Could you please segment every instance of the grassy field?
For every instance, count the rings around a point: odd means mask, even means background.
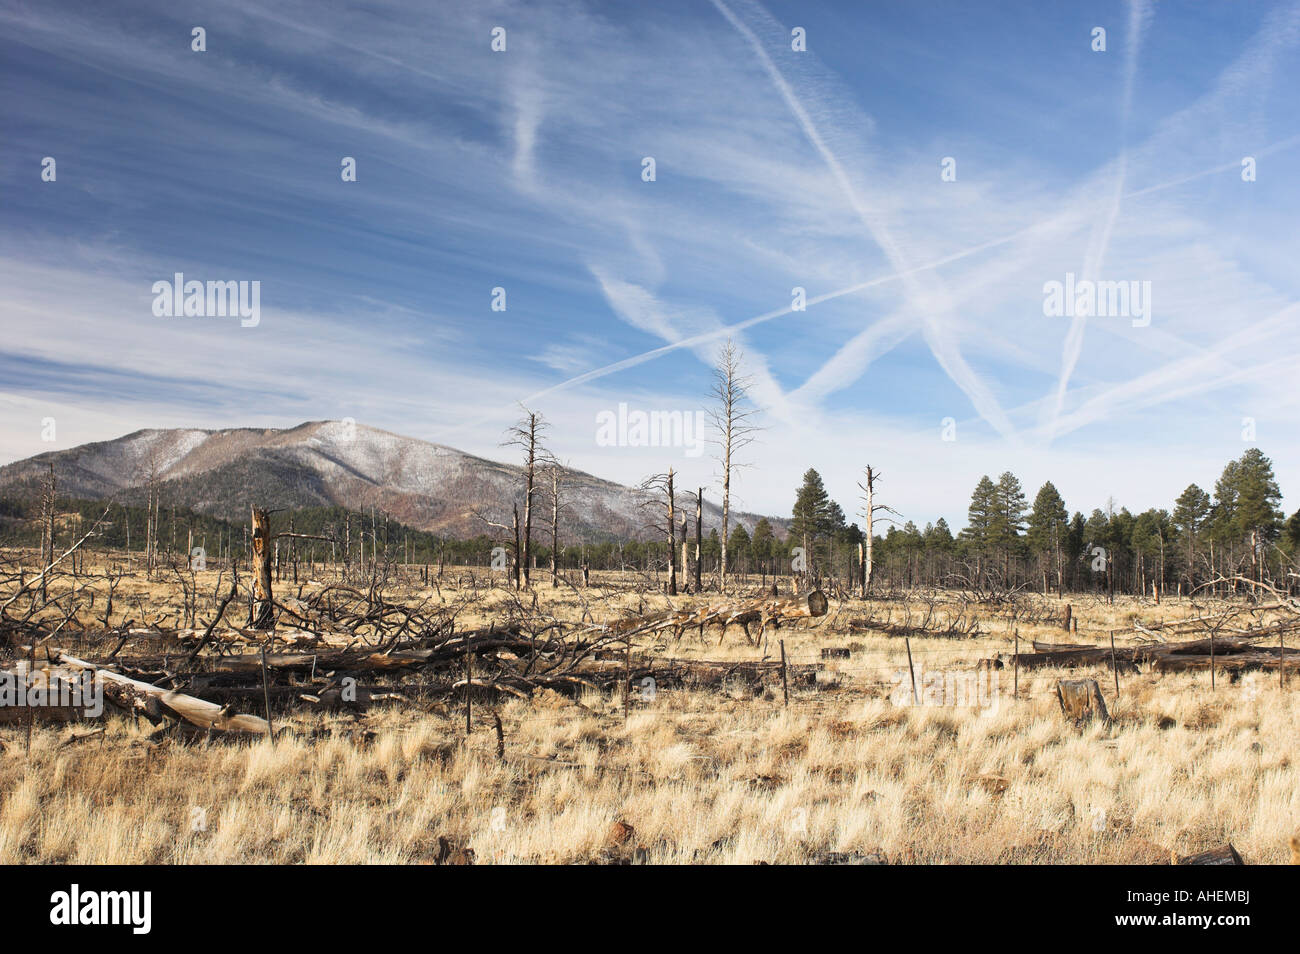
[[[463,706],[456,698],[394,700],[355,714],[288,713],[277,718],[276,740],[150,741],[151,725],[111,716],[102,735],[70,743],[68,727],[37,725],[28,748],[25,728],[0,728],[0,863],[428,863],[451,848],[472,850],[475,863],[579,863],[593,861],[793,863],[873,856],[895,863],[1150,863],[1233,843],[1249,864],[1291,861],[1288,840],[1300,827],[1298,679],[1281,689],[1276,673],[1219,678],[1213,691],[1208,674],[1122,674],[1118,698],[1110,669],[1022,672],[1014,699],[1010,670],[977,673],[977,661],[1010,650],[1012,637],[1064,642],[1055,599],[1031,597],[1015,609],[940,599],[929,623],[959,614],[977,633],[967,638],[911,636],[921,705],[913,704],[904,640],[883,630],[931,610],[924,594],[897,601],[833,602],[828,616],[780,630],[792,664],[821,663],[814,682],[794,680],[786,706],[778,673],[760,691],[742,687],[635,690],[626,716],[621,692],[475,699],[473,732],[466,736]],[[1133,619],[1150,624],[1198,614],[1186,601],[1073,599],[1079,642],[1131,641]],[[585,607],[599,619],[668,603],[611,577],[584,591],[537,586],[538,610],[576,621]],[[636,655],[739,660],[780,657],[775,638],[756,648],[734,627],[721,643],[715,627],[700,641],[697,634],[637,646]],[[1097,676],[1113,721],[1078,727],[1062,719],[1054,689],[1058,677]],[[177,586],[140,575],[123,579],[115,599],[127,616],[147,607],[149,620],[182,602]],[[480,589],[463,622],[491,620],[514,602],[509,591]],[[455,586],[428,589],[411,584],[409,599],[456,600]],[[828,647],[849,651],[848,658],[821,659]],[[499,750],[493,715],[502,720],[504,757]],[[212,572],[198,576],[209,594],[217,581]]]

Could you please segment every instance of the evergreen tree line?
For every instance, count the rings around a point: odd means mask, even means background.
[[[1186,592],[1216,580],[1250,579],[1296,589],[1300,567],[1300,509],[1287,520],[1280,508],[1281,496],[1270,459],[1253,447],[1224,468],[1211,493],[1192,483],[1166,508],[1152,508],[1135,515],[1111,500],[1086,516],[1078,510],[1071,515],[1058,489],[1049,481],[1038,490],[1031,506],[1019,479],[1009,470],[995,479],[983,475],[972,492],[966,527],[955,535],[942,518],[920,529],[910,520],[875,537],[873,549],[877,575],[886,585],[1005,587],[1034,586],[1043,590],[1149,593],[1153,590]],[[816,470],[808,470],[796,495],[791,526],[791,546],[803,543],[813,576],[830,576],[852,582],[861,532],[856,524],[846,524],[842,509],[830,499]]]

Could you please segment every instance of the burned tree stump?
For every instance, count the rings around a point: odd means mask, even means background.
[[[268,511],[254,507],[251,511],[252,537],[252,554],[255,604],[253,628],[259,630],[268,630],[274,628],[274,606],[272,597],[270,520]]]
[[[1062,711],[1066,718],[1077,723],[1099,718],[1103,721],[1109,721],[1109,715],[1096,679],[1058,681],[1057,692]]]

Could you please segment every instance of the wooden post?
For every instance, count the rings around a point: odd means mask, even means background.
[[[782,669],[783,693],[785,707],[788,708],[789,701],[788,682],[788,670],[786,653],[783,638],[780,642]]]
[[[1013,699],[1018,698],[1018,670],[1019,668],[1018,629],[1014,631],[1015,647],[1013,657],[1014,666],[1013,673]]]
[[[1211,630],[1210,639],[1210,670],[1212,691],[1216,689],[1215,668],[1215,641],[1214,632]]]
[[[1118,671],[1116,653],[1114,639],[1114,633],[1113,629],[1110,633],[1111,652],[1112,664],[1114,674],[1116,697],[1118,699],[1120,693]]]
[[[472,669],[472,659],[467,634],[464,660],[465,682],[465,724],[467,737],[472,733],[471,722],[472,710],[471,691]]]
[[[1286,685],[1285,670],[1285,653],[1284,634],[1279,632],[1279,660],[1280,682],[1280,687],[1284,689]]]
[[[630,665],[631,635],[626,638],[625,647],[624,672],[624,688],[623,711],[624,721],[626,722],[628,718],[630,703],[631,688],[630,677]]]
[[[261,648],[261,660],[262,678],[264,694],[264,704],[265,716],[268,727],[268,738],[272,747],[274,746],[274,736],[271,718],[271,712],[269,702],[269,679],[266,658],[266,642],[264,642]]]
[[[914,702],[916,706],[920,705],[915,676],[912,656],[910,648],[910,637],[905,637],[905,641],[909,666]]]

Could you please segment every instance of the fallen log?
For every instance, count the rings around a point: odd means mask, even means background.
[[[607,635],[626,636],[636,632],[654,632],[671,629],[679,640],[686,628],[698,627],[701,631],[708,625],[720,625],[724,634],[727,627],[734,624],[741,625],[751,640],[749,626],[760,622],[760,638],[768,625],[778,626],[784,622],[825,616],[830,602],[821,590],[812,590],[807,593],[785,598],[760,597],[755,599],[725,601],[691,609],[672,609],[653,614],[629,616],[592,629]]]
[[[62,662],[74,668],[94,672],[96,680],[107,692],[111,686],[120,690],[114,694],[118,703],[153,717],[161,713],[170,715],[200,728],[226,732],[269,735],[270,727],[266,720],[256,716],[230,713],[223,707],[185,694],[165,689],[127,677],[98,665],[71,656],[55,649],[52,654]]]
[[[990,668],[1014,668],[1017,664],[1021,670],[1028,670],[1051,667],[1070,668],[1075,667],[1104,665],[1108,667],[1112,665],[1112,651],[1108,648],[1097,647],[1084,649],[1064,650],[1027,654],[999,654],[996,664]],[[1136,671],[1135,649],[1130,648],[1116,650],[1114,657],[1115,664],[1124,672]]]
[[[1213,658],[1209,654],[1201,655],[1167,654],[1155,657],[1151,661],[1152,670],[1159,672],[1187,672],[1208,670],[1212,663],[1217,672],[1236,674],[1249,671],[1278,671],[1284,663],[1276,649],[1272,652],[1257,650],[1253,652],[1219,656],[1217,652]],[[1300,672],[1300,657],[1300,653],[1288,653],[1285,662],[1286,672]]]
[[[1245,865],[1242,859],[1233,844],[1229,843],[1221,847],[1207,851],[1187,856],[1179,856],[1175,853],[1171,853],[1171,863],[1175,865]]]
[[[1126,672],[1136,672],[1140,663],[1150,664],[1157,671],[1181,671],[1209,668],[1211,655],[1211,639],[1206,638],[1177,643],[1146,644],[1141,646],[1112,649],[1104,646],[1077,646],[1034,642],[1035,653],[1000,653],[996,659],[981,661],[981,668],[995,669],[1019,667],[1022,671],[1049,667],[1072,668],[1104,665],[1110,667],[1114,665]],[[1257,646],[1254,636],[1226,636],[1213,638],[1213,651],[1216,667],[1227,672],[1246,669],[1277,669],[1281,651],[1276,647]],[[1300,654],[1295,654],[1296,658],[1286,662],[1288,670],[1294,665],[1300,669]]]

